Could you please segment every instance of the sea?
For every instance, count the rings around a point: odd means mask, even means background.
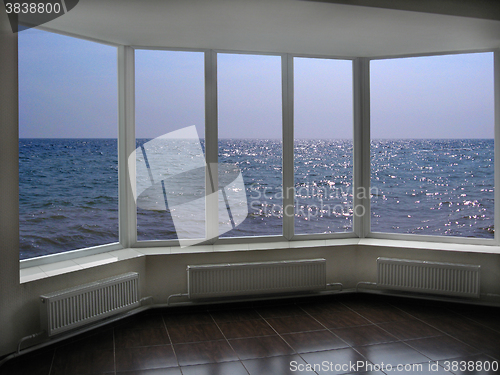
[[[353,216],[363,214],[363,207],[354,205],[353,195],[370,197],[371,207],[370,218],[372,231],[379,232],[482,238],[494,238],[494,143],[492,139],[405,139],[371,140],[371,186],[369,191],[353,191],[353,146],[351,140],[301,139],[294,142],[295,206],[293,210],[296,234],[344,233],[353,231]],[[118,171],[116,139],[19,139],[20,260],[109,243],[118,242]],[[230,230],[219,222],[220,237],[281,236],[283,219],[282,146],[281,140],[251,139],[220,139],[219,144],[219,164],[235,165],[241,173],[246,191],[248,214],[241,224]],[[163,209],[146,209],[141,204],[137,211],[137,235],[139,241],[177,239],[175,227],[166,199]],[[137,139],[137,148],[145,144],[148,139]]]

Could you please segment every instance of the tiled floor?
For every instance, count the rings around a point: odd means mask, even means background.
[[[363,294],[340,294],[331,296],[208,306],[193,308],[177,308],[151,310],[95,332],[88,333],[8,362],[0,370],[0,375],[180,375],[226,375],[332,374],[356,373],[361,374],[405,373],[420,374],[500,374],[496,366],[500,365],[500,309]]]

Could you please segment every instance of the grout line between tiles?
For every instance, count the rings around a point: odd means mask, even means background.
[[[219,325],[214,318],[210,311],[207,310],[207,311],[210,316],[212,320],[219,330],[224,338],[231,349],[235,354],[237,357],[239,361],[245,369],[249,375],[251,374],[244,364],[239,355],[234,349],[233,347],[222,330]]]
[[[472,347],[477,350],[481,353],[487,355],[482,349],[475,346],[468,344],[470,343],[465,342],[457,337],[440,329],[429,323],[407,312],[396,306],[393,306],[399,309],[405,313],[413,317],[423,323],[426,324],[444,334],[444,335],[454,339],[464,344]]]
[[[267,320],[267,319],[262,316],[260,312],[256,310],[256,311],[259,315],[276,333],[295,353],[297,355],[306,363],[309,363],[302,357],[301,353],[298,353],[295,348],[294,348],[283,338],[279,332],[278,333]],[[304,311],[302,308],[295,303],[292,304],[297,306],[297,307],[303,311]],[[314,374],[316,374],[318,373],[313,370]]]
[[[388,322],[375,323],[356,310],[339,301],[340,306],[347,308],[347,311],[353,312],[367,320],[370,323],[365,326],[374,326],[379,328],[388,334],[395,337],[395,341],[372,344],[370,345],[380,345],[397,342],[400,342],[433,362],[437,362],[428,356],[411,346],[411,342],[415,340],[439,337],[448,337],[461,343],[471,346],[479,352],[469,355],[472,356],[477,356],[481,355],[496,360],[492,355],[488,354],[487,346],[484,350],[461,340],[453,335],[416,316],[409,312],[403,310],[404,306],[400,307],[389,302],[388,305],[407,315],[410,321],[414,319],[436,330],[436,335],[415,338],[403,340],[396,337],[393,334],[383,327],[384,324],[398,322],[397,320]],[[256,307],[250,307],[245,310],[252,310],[271,328],[273,332],[285,342],[288,347],[292,350],[293,354],[280,355],[267,357],[263,358],[269,358],[295,355],[302,359],[306,364],[307,362],[302,355],[307,353],[298,353],[285,338],[288,333],[281,334],[272,326],[268,320],[285,316],[297,316],[297,315],[281,315],[264,318]],[[304,316],[311,318],[319,324],[323,329],[332,334],[345,344],[347,348],[351,348],[369,363],[372,363],[351,345],[346,342],[334,332],[335,328],[328,328],[301,306],[308,306],[300,301],[291,303],[295,307],[306,314],[297,317]],[[226,336],[210,310],[205,310],[210,316],[212,321],[219,330],[222,336],[245,369],[249,374],[250,372],[232,346],[230,341]],[[167,336],[177,362],[177,367],[181,373],[183,373],[166,321],[164,314],[162,312],[161,316],[164,329],[166,330]],[[478,324],[478,332],[481,332],[481,327],[497,332],[486,325],[464,315],[450,310],[455,315],[466,322],[473,322]],[[114,367],[113,374],[117,375],[117,341],[115,328],[112,329],[113,339],[113,355]],[[53,348],[48,375],[52,375],[56,370],[55,366],[56,362],[57,348]],[[438,324],[442,321],[446,322],[446,315],[443,319],[439,317],[433,318]],[[320,350],[315,350],[310,353],[343,349],[339,348],[338,349]],[[298,332],[289,332],[293,334],[304,332],[312,332],[307,330]],[[339,327],[344,328],[361,327],[365,325],[358,326]],[[226,361],[224,362],[217,362],[213,364],[232,362],[237,361]],[[232,324],[236,321],[231,321],[226,323]],[[222,311],[227,311],[232,309],[227,308]],[[336,311],[332,311],[332,315],[335,315]],[[321,329],[315,329],[311,331],[319,331]],[[439,368],[444,368],[441,364]]]
[[[455,314],[460,316],[461,317],[469,320],[482,326],[495,332],[500,334],[500,329],[498,329],[492,328],[479,321],[475,320],[475,319],[462,314],[457,312],[454,312]],[[451,311],[449,308],[448,311]]]
[[[114,373],[115,375],[117,374],[116,357],[116,347],[115,332],[115,328],[114,326],[112,331],[113,335],[113,355]]]
[[[48,375],[50,375],[52,371],[55,359],[56,351],[56,349],[54,348],[52,356],[51,364],[49,370]]]
[[[485,354],[482,350],[471,345],[461,340],[446,332],[441,330],[438,328],[411,314],[405,311],[397,306],[390,304],[393,308],[394,307],[408,315],[425,324],[426,324],[440,332],[444,333],[444,335],[456,340],[464,344],[472,347],[478,350],[481,354]],[[410,345],[405,341],[412,341],[410,340],[398,340],[401,342],[412,349],[416,351],[422,355],[426,357],[431,361],[436,361],[431,358]],[[437,336],[423,337],[412,340],[424,339],[422,338],[442,337],[443,335],[439,335]],[[387,332],[385,329],[383,330]],[[382,327],[379,328],[383,329]]]
[[[172,349],[176,360],[178,365],[178,367],[182,375],[182,371],[178,357],[173,343],[165,321],[164,316],[165,315],[161,314],[162,321],[166,332]]]

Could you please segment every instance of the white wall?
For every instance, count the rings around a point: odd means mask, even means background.
[[[20,292],[19,285],[19,267],[13,267],[19,260],[18,250],[19,246],[18,197],[18,117],[17,56],[17,34],[12,33],[3,1],[0,5],[0,193],[0,307],[1,337],[5,337],[0,344],[0,355],[8,349],[5,341],[11,340],[16,334],[16,327],[12,324],[13,318],[22,308],[22,303],[18,298]]]
[[[385,257],[453,263],[475,264],[481,266],[481,293],[487,294],[500,294],[500,254],[488,254],[395,247],[356,245],[339,246],[292,249],[190,254],[174,255],[156,255],[148,256],[146,260],[147,280],[147,294],[153,296],[156,303],[166,303],[169,295],[187,292],[187,280],[186,265],[200,264],[285,260],[323,258],[327,259],[327,283],[341,282],[346,290],[354,288],[359,281],[377,282],[377,275],[376,258]],[[482,297],[482,301],[500,303],[500,299]],[[176,298],[175,302],[184,301]]]
[[[62,289],[130,271],[135,271],[141,274],[143,288],[146,284],[145,259],[141,258],[49,278],[21,285],[19,281],[19,236],[18,175],[18,76],[17,53],[17,34],[12,33],[3,2],[0,2],[0,9],[0,196],[0,356],[16,351],[18,340],[25,336],[38,332],[40,328],[39,311],[40,307],[38,298],[41,294]]]
[[[169,295],[187,292],[187,278],[186,265],[222,263],[230,263],[287,260],[323,258],[327,259],[327,282],[341,282],[350,287],[354,287],[356,283],[355,246],[350,246],[337,246],[333,247],[292,249],[243,251],[170,255],[156,255],[148,256],[146,260],[146,267],[148,274],[148,280],[147,287],[148,293],[154,297],[155,303],[166,303]],[[181,299],[176,299],[171,302],[184,301]]]

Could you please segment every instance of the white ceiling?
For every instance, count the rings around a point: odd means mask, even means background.
[[[325,55],[350,57],[365,56],[369,57],[500,48],[500,21],[357,6],[293,0],[80,0],[77,6],[67,14],[44,25],[44,28],[117,44],[150,47],[208,48],[215,49]]]

